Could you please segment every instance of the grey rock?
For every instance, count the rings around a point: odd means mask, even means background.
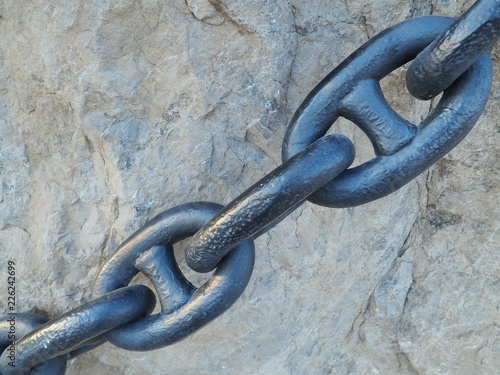
[[[17,311],[34,311],[53,318],[89,300],[98,269],[122,241],[154,216],[177,204],[202,200],[227,203],[280,163],[280,148],[287,123],[304,97],[326,74],[373,35],[402,20],[431,13],[458,17],[473,1],[310,1],[104,0],[8,1],[0,2],[0,262],[0,274],[5,280],[7,260],[17,262]],[[493,48],[495,76],[489,103],[474,129],[463,142],[428,171],[389,197],[360,207],[334,210],[307,203],[256,242],[257,260],[250,284],[238,302],[213,323],[176,345],[151,352],[128,352],[106,344],[69,362],[67,374],[296,374],[493,374],[500,368],[499,314],[499,195],[498,167],[499,45]],[[401,115],[418,124],[437,103],[417,101],[406,92],[403,66],[381,81],[385,96]],[[356,164],[373,157],[371,144],[357,127],[342,119],[332,129],[351,137],[357,148]],[[181,244],[175,248],[183,270],[197,284],[207,277],[185,269]],[[0,285],[0,315],[6,310],[7,288]],[[140,275],[135,281],[147,283]]]
[[[374,294],[375,310],[378,316],[385,318],[396,317],[401,316],[409,289],[413,281],[412,272],[413,267],[411,263],[402,261],[395,264],[395,265],[381,281],[375,290]]]

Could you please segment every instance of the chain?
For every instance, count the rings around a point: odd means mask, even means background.
[[[483,0],[477,2],[444,33],[437,38],[423,51],[417,57],[409,68],[407,76],[407,87],[411,94],[420,99],[431,99],[447,88],[460,76],[489,48],[497,41],[500,35],[500,0]]]
[[[282,153],[283,163],[224,207],[212,202],[193,202],[173,207],[152,219],[123,243],[101,269],[93,289],[93,300],[48,322],[41,316],[27,313],[6,315],[0,318],[0,374],[64,374],[67,360],[107,342],[128,350],[153,350],[175,343],[207,324],[228,309],[239,297],[248,283],[254,264],[254,239],[269,230],[306,200],[329,207],[350,207],[366,203],[394,192],[423,172],[459,143],[474,125],[484,109],[491,88],[492,66],[488,50],[500,36],[500,0],[477,1],[459,20],[436,16],[419,17],[402,22],[378,34],[357,50],[322,80],[311,92],[297,110],[288,127],[283,143]],[[380,79],[412,59],[407,75],[408,90],[418,98],[428,99],[444,92],[435,110],[417,126],[397,114],[384,98],[379,83]],[[325,135],[339,116],[349,119],[361,128],[372,142],[376,157],[361,165],[349,169],[354,159],[355,147],[349,139],[340,135]],[[214,272],[206,283],[196,289],[182,274],[173,255],[173,244],[192,236],[185,251],[187,264],[197,272]],[[156,302],[154,293],[144,285],[127,286],[138,272],[144,273],[152,282],[161,306],[161,312],[150,316]],[[19,339],[15,344],[5,339],[14,320]],[[16,366],[9,364],[14,349],[16,357]]]

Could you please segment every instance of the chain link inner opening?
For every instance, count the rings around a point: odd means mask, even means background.
[[[401,116],[418,126],[427,116],[439,102],[442,96],[442,93],[431,100],[421,100],[411,95],[406,85],[406,74],[410,65],[413,60],[412,60],[389,74],[380,80],[380,85],[385,98],[394,110]]]

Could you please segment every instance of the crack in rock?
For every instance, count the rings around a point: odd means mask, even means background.
[[[224,24],[224,18],[217,10],[214,4],[206,0],[186,0],[187,6],[192,14],[199,20],[208,24],[218,26]]]

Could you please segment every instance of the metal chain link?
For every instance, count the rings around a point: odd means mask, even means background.
[[[476,3],[437,38],[421,53],[417,56],[408,69],[407,78],[407,86],[410,93],[418,98],[426,100],[434,97],[446,89],[471,66],[486,51],[500,38],[500,0],[481,0]]]
[[[152,350],[168,345],[180,340],[205,325],[228,309],[239,297],[249,281],[254,266],[254,246],[252,240],[244,241],[219,263],[215,272],[205,284],[196,289],[187,281],[179,270],[173,254],[173,244],[193,235],[224,207],[208,201],[184,204],[170,209],[154,218],[122,244],[100,271],[94,287],[94,297],[128,284],[134,275],[140,270],[150,278],[155,287],[162,309],[161,313],[146,317],[108,333],[106,338],[115,345],[130,350]],[[160,245],[167,248],[159,248],[155,245]]]
[[[13,314],[0,317],[0,374],[65,374],[66,360],[94,348],[107,341],[127,350],[151,350],[173,344],[205,325],[228,309],[239,297],[249,281],[254,263],[254,247],[252,239],[268,230],[307,200],[330,207],[351,207],[388,195],[413,179],[458,144],[475,124],[486,104],[492,80],[491,58],[486,50],[499,38],[500,0],[480,0],[456,21],[447,17],[429,16],[404,21],[382,32],[363,45],[321,81],[311,92],[297,110],[286,132],[282,150],[283,164],[255,184],[226,206],[208,202],[187,203],[170,209],[151,220],[123,243],[101,269],[93,289],[93,300],[51,321],[33,314]],[[399,116],[386,101],[380,88],[379,80],[413,58],[407,77],[410,92],[420,98],[430,98],[445,90],[435,111],[417,126]],[[354,158],[354,147],[348,139],[339,135],[324,136],[340,115],[357,124],[371,140],[376,156],[371,161],[347,170]],[[182,275],[173,254],[172,244],[193,236],[186,249],[186,261],[191,268],[200,272],[215,271],[208,281],[197,289]],[[155,300],[153,292],[143,285],[126,286],[139,271],[151,280],[161,304],[161,313],[150,316]],[[13,318],[22,339],[15,343],[16,367],[8,365],[12,343],[6,339]]]
[[[400,188],[433,164],[458,144],[472,128],[484,109],[490,90],[492,78],[491,58],[486,54],[480,57],[469,71],[462,75],[456,83],[445,91],[437,107],[417,126],[402,118],[387,102],[383,95],[378,81],[391,72],[414,58],[430,43],[452,24],[453,19],[447,17],[427,16],[404,21],[380,33],[351,55],[314,88],[296,112],[287,130],[283,144],[283,161],[287,159],[324,135],[340,115],[349,119],[361,128],[372,142],[376,157],[368,162],[346,171],[311,195],[308,199],[314,203],[330,207],[350,207],[366,203],[385,196]]]
[[[251,187],[230,203],[194,236],[185,251],[185,256],[188,266],[198,272],[208,272],[214,269],[221,259],[243,240],[256,236],[273,223],[285,217],[305,201],[315,191],[349,167],[354,159],[354,146],[348,138],[340,135],[330,135],[320,139],[278,167]]]
[[[4,349],[2,356],[3,361],[7,360],[12,361],[17,354],[17,343],[13,343],[9,338],[9,332],[12,332],[11,327],[15,327],[16,336],[20,337],[24,337],[48,321],[48,319],[36,314],[26,313],[21,313],[19,314],[7,315],[0,317],[0,349]],[[64,375],[66,369],[67,361],[66,356],[63,355],[44,362],[44,363],[34,367],[29,374],[33,375]],[[6,374],[5,369],[10,367],[4,365],[1,369],[3,374]]]
[[[7,366],[3,354],[0,360],[3,375],[23,375],[35,366],[54,358],[62,356],[83,345],[88,341],[119,326],[126,324],[152,312],[155,304],[154,293],[144,285],[132,285],[114,291],[93,300],[50,321],[33,330],[16,342],[16,366]]]

